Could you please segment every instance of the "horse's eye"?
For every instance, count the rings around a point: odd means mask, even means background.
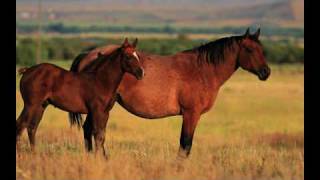
[[[253,50],[247,47],[245,47],[246,51],[249,53],[253,52]]]
[[[132,60],[131,59],[130,56],[126,54],[125,56],[128,61]]]
[[[129,55],[125,53],[124,52],[124,56],[127,60],[129,57]]]

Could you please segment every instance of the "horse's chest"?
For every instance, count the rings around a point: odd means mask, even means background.
[[[216,99],[217,91],[209,92],[208,90],[207,93],[202,96],[201,99],[202,105],[201,103],[202,107],[202,113],[205,113],[209,111],[212,107]]]

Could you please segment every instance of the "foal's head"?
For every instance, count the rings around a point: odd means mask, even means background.
[[[136,52],[135,48],[137,44],[138,40],[139,39],[135,39],[135,41],[131,44],[129,43],[127,37],[120,48],[120,49],[122,56],[120,59],[121,59],[121,66],[124,71],[129,73],[133,75],[139,80],[140,80],[143,78],[144,74],[144,69],[143,69],[138,55]]]
[[[246,32],[243,36],[240,43],[240,49],[238,62],[240,66],[241,67],[246,70],[253,73],[253,74],[257,75],[260,80],[266,80],[269,76],[271,72],[271,71],[267,64],[263,53],[263,49],[261,44],[258,38],[259,38],[260,32],[260,28],[252,35],[250,35],[249,31],[249,27]]]

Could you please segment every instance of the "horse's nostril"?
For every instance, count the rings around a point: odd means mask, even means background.
[[[136,72],[136,76],[139,77],[140,80],[144,75],[144,70],[142,69],[137,69]]]
[[[262,72],[262,74],[266,75],[270,73],[270,69],[268,67],[264,67],[266,68],[263,68],[261,72]]]
[[[267,66],[263,67],[261,67],[259,71],[258,70],[257,74],[260,80],[265,80],[269,77],[270,73],[270,68]]]
[[[263,74],[265,74],[266,75],[268,70],[265,68],[263,70]]]

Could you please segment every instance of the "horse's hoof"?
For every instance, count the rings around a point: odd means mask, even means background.
[[[35,147],[32,147],[30,150],[30,151],[32,154],[36,154],[37,152]]]
[[[104,156],[105,160],[108,161],[110,160],[109,156]]]
[[[182,159],[178,157],[177,158],[175,164],[175,168],[177,172],[182,172],[184,169],[184,165],[183,167],[184,163],[184,160],[186,159]]]

